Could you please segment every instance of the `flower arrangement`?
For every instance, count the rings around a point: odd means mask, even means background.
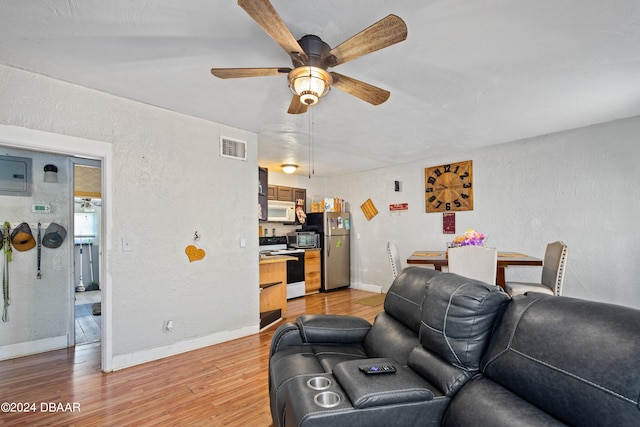
[[[487,237],[483,234],[476,231],[472,229],[468,229],[463,235],[456,236],[453,241],[453,246],[471,246],[469,245],[478,246],[482,246]]]

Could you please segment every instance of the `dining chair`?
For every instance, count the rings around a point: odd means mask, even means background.
[[[496,285],[497,263],[497,249],[471,245],[469,246],[456,247],[448,249],[448,271],[462,276],[482,281],[492,285]]]
[[[568,248],[564,242],[560,241],[556,241],[547,245],[543,262],[542,274],[540,283],[530,282],[513,282],[507,281],[505,284],[505,291],[511,296],[523,294],[529,291],[534,292],[538,292],[558,296],[562,294],[562,288],[564,277]]]
[[[388,242],[387,245],[387,253],[389,258],[392,274],[394,280],[402,270],[400,256],[397,248],[395,244]]]

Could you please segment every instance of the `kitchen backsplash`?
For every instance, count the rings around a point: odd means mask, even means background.
[[[286,225],[282,223],[272,222],[267,223],[262,223],[259,227],[259,237],[285,236],[290,232],[297,230],[301,226],[291,225]]]

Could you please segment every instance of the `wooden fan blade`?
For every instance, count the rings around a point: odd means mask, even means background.
[[[374,24],[332,49],[323,56],[323,63],[330,67],[338,65],[405,40],[408,32],[405,22],[397,16],[391,14]]]
[[[268,0],[238,0],[238,5],[243,8],[248,15],[277,43],[291,56],[295,58],[301,57],[306,60],[307,56],[302,48],[272,5]]]
[[[306,112],[308,108],[307,104],[302,103],[299,96],[298,95],[294,95],[291,101],[288,111],[289,114],[301,114]]]
[[[333,81],[332,87],[333,86],[361,99],[373,105],[379,105],[385,102],[390,97],[390,92],[369,84],[360,81],[331,71]]]
[[[289,68],[212,68],[211,73],[215,76],[222,79],[235,78],[270,76],[290,73],[291,69]]]

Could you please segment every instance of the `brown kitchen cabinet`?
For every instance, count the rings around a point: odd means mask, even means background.
[[[278,186],[272,185],[274,186],[268,186],[268,200],[289,201],[294,201],[294,190],[292,187],[282,186]]]
[[[268,193],[268,200],[277,200],[277,186],[271,185],[269,185],[267,195]]]
[[[319,292],[321,284],[321,274],[320,251],[319,249],[309,249],[305,251],[305,290],[306,294],[310,294]]]
[[[306,212],[306,189],[298,188],[293,188],[293,194],[294,200],[298,205],[298,200],[303,200],[303,204],[302,205]]]
[[[258,174],[258,192],[259,214],[259,221],[266,221],[268,213],[268,196],[267,192],[268,186],[268,169],[259,167]]]
[[[306,189],[302,188],[298,188],[285,186],[269,185],[267,193],[268,195],[268,200],[289,201],[298,204],[298,200],[302,200],[302,206],[306,213]],[[300,223],[296,215],[295,225]]]
[[[277,200],[284,201],[294,201],[294,197],[293,188],[291,187],[278,186],[278,191]]]

